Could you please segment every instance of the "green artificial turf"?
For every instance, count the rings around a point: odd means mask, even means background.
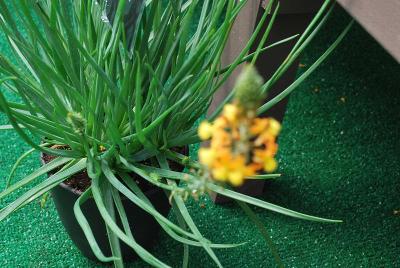
[[[291,96],[280,139],[279,170],[284,175],[278,180],[268,183],[263,199],[292,209],[320,216],[345,220],[343,224],[326,224],[306,222],[255,208],[256,213],[266,225],[284,263],[288,267],[400,267],[400,238],[399,233],[400,217],[393,212],[400,209],[400,122],[400,70],[399,65],[357,24],[327,62]],[[36,201],[17,212],[0,224],[0,267],[102,267],[98,263],[90,262],[83,257],[69,239],[50,200],[43,210]],[[225,267],[271,267],[275,266],[270,250],[248,218],[234,205],[216,206],[207,199],[197,203],[189,202],[190,211],[203,234],[217,243],[248,242],[244,246],[227,250],[215,250]],[[13,131],[1,131],[0,136],[0,187],[4,187],[4,181],[14,162],[21,153],[29,149]],[[302,63],[308,66],[328,45],[345,25],[349,18],[343,11],[338,10],[303,56]],[[183,246],[173,241],[165,234],[161,234],[153,254],[174,267],[180,267]],[[190,248],[190,267],[215,267],[201,248]],[[19,177],[32,171],[39,166],[38,154],[25,161],[17,173]],[[4,38],[0,44],[1,53],[7,53]],[[130,267],[146,267],[142,261],[136,261]],[[13,199],[15,195],[0,202],[1,207]],[[7,123],[2,115],[0,122]]]

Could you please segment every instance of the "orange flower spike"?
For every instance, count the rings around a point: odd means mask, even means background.
[[[234,186],[238,186],[242,185],[246,178],[253,176],[262,170],[271,173],[277,168],[278,164],[275,158],[278,148],[276,138],[281,129],[281,124],[273,118],[256,118],[256,111],[263,96],[261,89],[262,84],[262,79],[257,73],[253,67],[249,66],[239,78],[235,86],[235,99],[234,103],[225,105],[221,114],[212,124],[208,123],[202,124],[199,129],[199,137],[206,139],[211,138],[211,147],[207,149],[200,149],[199,154],[200,162],[209,168],[213,178],[217,181],[228,182]]]

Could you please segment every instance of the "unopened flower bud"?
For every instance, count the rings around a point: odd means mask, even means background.
[[[261,88],[263,84],[263,78],[259,75],[257,71],[253,65],[248,65],[243,68],[242,72],[239,76],[237,80],[234,88],[235,92],[235,98],[240,104],[244,108],[249,110],[253,110],[257,109],[260,103],[263,99],[264,95],[262,92]]]
[[[73,128],[76,133],[80,133],[81,134],[84,132],[86,124],[86,120],[84,119],[80,113],[74,112],[68,112],[67,117],[67,122],[72,125]]]

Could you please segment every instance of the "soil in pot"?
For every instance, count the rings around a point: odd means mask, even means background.
[[[94,261],[98,261],[91,249],[81,228],[76,219],[72,208],[79,197],[90,185],[91,181],[86,172],[76,174],[59,185],[52,190],[53,199],[60,218],[65,228],[71,239],[84,256]],[[149,250],[154,246],[161,228],[155,219],[149,214],[134,204],[126,198],[122,198],[122,200],[133,235],[137,243]],[[93,199],[89,199],[81,208],[92,229],[95,238],[105,256],[112,256],[107,235],[106,227]],[[132,178],[134,179],[158,212],[167,217],[170,208],[169,201],[164,191],[150,184],[135,174],[131,174]],[[124,261],[131,261],[139,258],[132,248],[121,242],[121,250]],[[45,163],[50,162],[54,157],[49,155],[43,154],[41,159]],[[170,163],[174,170],[180,171],[183,169],[181,166]],[[123,229],[119,218],[117,223],[120,228]],[[180,152],[187,154],[187,150],[183,148]]]

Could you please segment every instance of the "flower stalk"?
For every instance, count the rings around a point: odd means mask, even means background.
[[[275,158],[278,148],[276,139],[279,134],[281,127],[279,122],[272,118],[260,118],[256,116],[256,112],[264,96],[261,89],[263,81],[253,65],[247,65],[241,74],[238,78],[234,88],[235,96],[233,102],[225,105],[222,114],[212,123],[205,121],[200,124],[198,134],[202,140],[206,140],[210,139],[210,147],[199,149],[199,157],[200,161],[205,167],[209,169],[213,179],[222,182],[228,182],[234,186],[239,186],[243,184],[246,177],[250,177],[255,175],[260,172],[265,172],[270,173],[276,170],[277,166],[277,162]]]

